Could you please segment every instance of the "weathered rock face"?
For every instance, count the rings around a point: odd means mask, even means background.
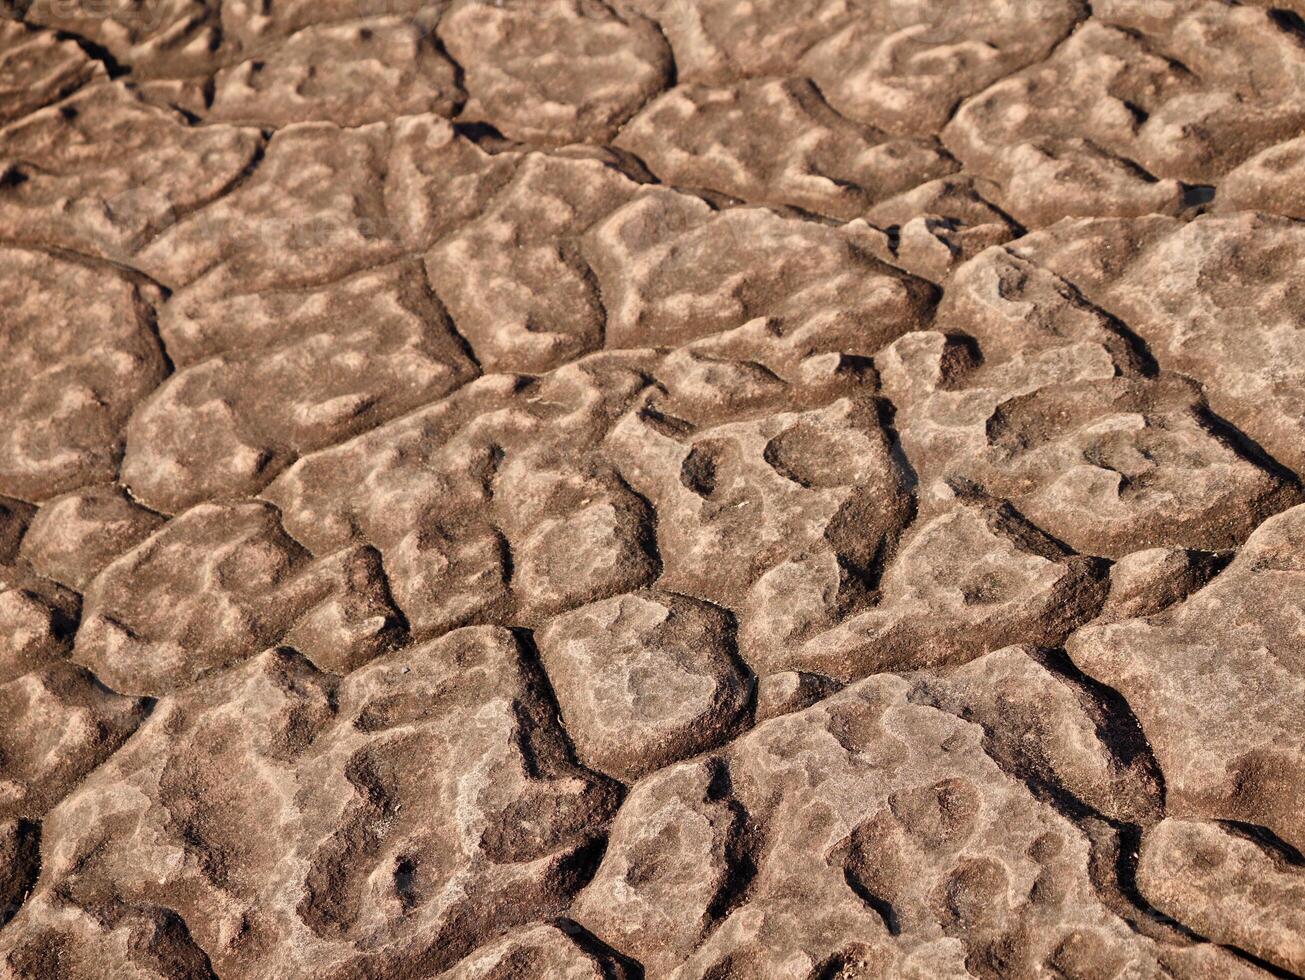
[[[185,513],[107,567],[88,587],[82,626],[78,633],[75,656],[116,689],[155,695],[186,685],[209,670],[240,661],[281,640],[295,643],[323,669],[345,673],[396,643],[405,630],[391,602],[377,554],[368,548],[351,548],[317,560],[283,532],[274,509],[265,504],[250,502],[238,505],[202,505]]]
[[[847,220],[862,215],[871,204],[951,171],[955,165],[926,140],[878,140],[829,109],[814,85],[807,81],[755,80],[730,89],[682,85],[658,98],[623,130],[616,144],[637,154],[661,180],[679,186],[707,188],[754,203],[778,206],[789,205]]]
[[[596,356],[536,379],[495,374],[472,383],[444,400],[334,448],[309,455],[279,477],[264,494],[280,508],[288,531],[317,554],[367,543],[381,551],[396,602],[418,635],[505,616],[526,621],[651,584],[659,568],[647,502],[634,492],[599,451],[608,426],[649,384],[643,371],[657,360],[649,351]]]
[[[1091,676],[1119,691],[1132,707],[1165,774],[1167,808],[1173,816],[1239,821],[1264,827],[1299,850],[1305,842],[1305,744],[1301,740],[1301,708],[1305,700],[1305,673],[1293,610],[1296,593],[1305,586],[1299,546],[1305,538],[1305,508],[1296,507],[1267,521],[1249,537],[1230,565],[1214,581],[1182,603],[1152,617],[1087,628],[1071,639],[1067,649],[1075,664]]]
[[[605,316],[601,294],[578,246],[585,230],[634,197],[639,186],[605,161],[597,159],[567,159],[532,153],[523,160],[513,177],[476,218],[445,237],[425,258],[430,279],[486,371],[546,371],[602,346]]]
[[[405,18],[392,17],[310,27],[295,34],[265,55],[224,69],[217,74],[210,118],[260,125],[282,126],[298,122],[325,121],[351,126],[429,112],[450,116],[462,98],[455,67],[440,53],[418,24]]]
[[[475,213],[495,179],[505,177],[508,170],[456,135],[444,119],[429,114],[347,129],[324,123],[287,127],[271,138],[259,166],[226,197],[184,219],[148,245],[135,260],[154,277],[172,287],[191,286],[209,296],[324,283],[400,256],[404,251],[426,246],[436,235]]]
[[[741,728],[750,686],[734,660],[734,627],[727,614],[708,604],[677,595],[622,595],[553,618],[538,639],[542,662],[548,673],[579,758],[593,768],[625,781],[725,742]]]
[[[805,976],[852,967],[876,977],[1117,975],[1130,961],[1142,975],[1202,976],[1240,969],[1232,955],[1206,947],[1158,942],[1130,929],[1098,896],[1093,841],[1018,777],[1022,763],[985,747],[983,728],[922,702],[904,679],[882,676],[864,681],[807,710],[770,721],[708,761],[683,763],[641,782],[612,823],[611,840],[598,873],[574,906],[576,920],[608,944],[637,952],[654,976]],[[1119,764],[1080,713],[1071,695],[1042,704],[1043,725],[1015,737],[1016,744],[1036,751],[1067,752],[1055,767],[1062,776],[1085,775]],[[958,694],[979,715],[1008,722],[1000,705],[1004,684],[1036,699],[1040,667],[1013,651],[996,676],[975,671],[970,695]],[[1070,749],[1062,734],[1077,724],[1083,738]],[[1017,682],[1018,660],[1030,666]]]
[[[31,28],[19,22],[7,19],[0,21],[0,122],[12,121],[60,99],[94,80],[102,80],[106,74],[103,65],[86,55],[73,41],[61,38],[54,32]]]
[[[1146,835],[1139,868],[1139,887],[1156,908],[1217,941],[1242,949],[1284,970],[1299,974],[1305,966],[1305,877],[1297,852],[1287,854],[1265,846],[1250,835],[1240,835],[1215,823],[1167,819]]]
[[[186,893],[177,910],[218,975],[429,975],[452,964],[500,931],[560,912],[593,860],[592,845],[619,797],[611,785],[569,762],[539,676],[509,631],[482,628],[456,632],[433,644],[405,649],[338,681],[290,650],[272,651],[159,703],[138,736],[45,821],[43,884],[3,936],[10,963],[35,960],[51,948],[102,944],[124,971],[149,950],[112,948],[113,910],[124,899],[143,911],[158,906],[165,895]],[[105,847],[94,846],[94,826],[108,813],[137,827]],[[248,833],[253,818],[262,832]]]
[[[4,925],[22,905],[39,875],[39,830],[37,825],[29,821],[19,820],[7,820],[0,823],[0,926]]]
[[[113,478],[122,450],[125,423],[134,406],[164,379],[167,363],[150,328],[159,294],[153,287],[105,266],[62,259],[38,250],[0,247],[0,300],[5,310],[4,330],[0,330],[0,356],[5,364],[0,380],[0,491],[31,501]]]
[[[317,291],[274,290],[215,299],[181,292],[164,309],[159,331],[180,367],[136,412],[128,428],[122,478],[136,498],[162,511],[176,512],[210,497],[256,492],[299,455],[340,441],[449,393],[477,372],[473,362],[414,261],[369,270]]]
[[[1304,109],[1298,80],[1305,69],[1305,58],[1287,21],[1253,7],[1207,2],[1154,5],[1126,0],[1092,7],[1094,15],[1045,60],[995,84],[962,105],[943,133],[943,142],[965,164],[1002,186],[1002,201],[1025,224],[1049,224],[1062,216],[1167,213],[1183,207],[1182,182],[1199,185],[1218,179],[1255,152],[1297,133]]]
[[[40,0],[19,3],[27,21],[84,38],[106,51],[114,63],[129,66],[137,75],[175,77],[200,72],[214,64],[213,51],[221,36],[213,10],[196,0]]]
[[[120,696],[104,689],[88,671],[58,657],[0,686],[0,707],[8,720],[0,736],[0,820],[17,817],[38,818],[111,754],[128,738],[146,714],[145,704],[138,698]]]
[[[597,278],[607,309],[606,335],[609,346],[678,345],[764,318],[782,342],[774,345],[795,360],[805,353],[828,352],[869,355],[896,336],[927,323],[937,293],[927,284],[888,267],[874,257],[880,238],[862,222],[835,227],[786,219],[761,209],[714,210],[701,200],[665,191],[649,192],[591,229],[583,250]]]
[[[80,597],[72,591],[32,573],[20,565],[0,565],[0,624],[4,625],[0,638],[0,682],[7,682],[35,667],[43,666],[65,655],[75,632],[81,607]]]
[[[0,980],[852,980],[1241,980],[1305,974],[1305,287],[1305,0],[0,0]]]
[[[450,54],[463,67],[469,99],[463,113],[468,120],[488,123],[511,138],[529,142],[564,143],[605,140],[645,102],[667,84],[674,70],[671,53],[655,23],[603,0],[457,0],[440,22],[439,35]]]
[[[845,681],[884,670],[908,670],[965,662],[991,650],[1019,641],[1054,647],[1101,608],[1106,593],[1104,563],[1072,552],[1022,519],[1008,505],[958,498],[952,507],[931,518],[922,518],[904,537],[895,559],[883,576],[879,599],[873,608],[841,617],[827,617],[837,623],[823,631],[761,637],[757,646],[745,646],[745,654],[770,669],[806,669]]]
[[[1162,365],[1202,381],[1211,407],[1295,471],[1305,468],[1305,455],[1299,435],[1305,416],[1305,386],[1302,382],[1301,294],[1293,278],[1285,274],[1305,246],[1305,233],[1296,222],[1281,218],[1243,213],[1233,216],[1206,216],[1186,224],[1153,218],[1132,222],[1084,221],[1031,237],[1021,251],[1070,279],[1097,302],[1126,321],[1147,344]]]
[[[33,518],[21,543],[21,555],[37,572],[70,588],[83,590],[105,566],[140,543],[166,522],[162,516],[139,505],[117,485],[105,484],[84,488],[48,501]]]
[[[222,195],[251,164],[262,147],[259,131],[226,126],[188,127],[182,114],[151,105],[121,82],[89,86],[65,101],[10,123],[0,133],[4,143],[5,187],[0,199],[0,231],[7,240],[63,247],[112,259],[124,259],[180,217]]]

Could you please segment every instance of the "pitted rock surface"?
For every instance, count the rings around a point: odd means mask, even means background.
[[[0,0],[0,980],[942,980],[1247,980],[1305,976],[1305,290],[1305,1],[1250,0]]]

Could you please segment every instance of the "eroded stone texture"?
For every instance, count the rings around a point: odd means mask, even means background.
[[[1009,501],[1035,524],[1078,551],[1114,558],[1149,545],[1215,550],[1237,546],[1261,520],[1301,499],[1297,481],[1244,444],[1244,438],[1208,408],[1202,388],[1186,379],[1157,373],[1140,341],[1126,325],[1086,300],[1072,283],[1003,249],[991,248],[955,270],[932,332],[904,336],[876,358],[887,392],[899,407],[894,421],[910,461],[924,480],[945,479]]]
[[[886,258],[892,263],[914,274],[935,282],[943,282],[957,266],[976,256],[990,246],[1003,244],[1016,236],[1019,226],[985,197],[985,192],[991,193],[986,183],[964,175],[954,175],[929,182],[877,204],[868,211],[867,218],[873,224],[895,233],[888,238]]]
[[[1114,563],[1110,570],[1110,591],[1101,613],[1103,619],[1118,620],[1146,616],[1157,613],[1183,599],[1203,586],[1226,565],[1229,555],[1172,548],[1149,548],[1124,556]]]
[[[607,309],[606,343],[622,347],[681,344],[762,318],[778,339],[773,348],[790,363],[817,351],[867,356],[899,335],[927,323],[936,297],[934,287],[882,264],[874,255],[883,240],[862,221],[836,227],[789,219],[761,209],[715,211],[699,198],[656,190],[620,209],[589,232],[583,251],[597,277]],[[779,357],[772,357],[771,370],[780,370]]]
[[[449,235],[427,254],[425,262],[432,282],[486,371],[543,372],[602,346],[606,315],[598,285],[580,250],[580,238],[589,227],[635,196],[639,186],[603,159],[567,159],[532,153],[524,159],[510,183],[491,200],[481,214]]]
[[[635,153],[662,181],[677,186],[711,189],[755,204],[790,205],[844,220],[862,216],[871,204],[951,171],[956,165],[925,139],[882,139],[834,114],[810,81],[764,79],[725,89],[691,85],[678,87],[655,100],[622,130],[616,144]]]
[[[220,71],[216,76],[213,103],[207,118],[257,125],[282,126],[296,122],[325,121],[351,126],[429,112],[449,117],[462,100],[454,66],[435,49],[430,37],[412,20],[397,17],[362,20],[307,28],[258,57]]]
[[[1266,521],[1246,542],[1226,570],[1183,603],[1151,617],[1085,628],[1069,640],[1068,653],[1085,673],[1120,692],[1131,705],[1165,774],[1168,813],[1176,817],[1201,817],[1258,823],[1298,849],[1305,843],[1305,734],[1302,727],[1305,681],[1294,606],[1305,581],[1300,556],[1305,533],[1305,508],[1297,507]]]
[[[210,70],[215,62],[214,52],[220,37],[213,8],[199,0],[29,0],[24,15],[29,22],[78,35],[103,48],[118,64],[130,67],[136,75],[178,77]]]
[[[1305,108],[1305,0],[0,0],[0,980],[516,980],[520,978],[1240,980],[1305,973],[1305,688],[1302,672],[1305,428],[1300,161]]]
[[[931,516],[922,516],[905,535],[884,573],[874,602],[847,610],[838,609],[838,575],[828,564],[810,577],[800,616],[787,619],[766,616],[767,590],[754,589],[750,620],[760,627],[743,635],[742,655],[760,671],[791,669],[812,671],[845,681],[883,670],[907,670],[964,662],[1017,641],[1053,647],[1099,610],[1106,594],[1104,563],[1076,554],[1023,519],[1007,505],[942,489],[941,493],[952,502]]]
[[[139,725],[148,712],[143,699],[118,695],[104,688],[89,671],[65,660],[56,660],[0,685],[0,710],[8,721],[0,730],[0,818],[39,818],[116,750]]]
[[[759,678],[757,684],[756,720],[760,722],[780,715],[802,710],[836,692],[842,685],[831,679],[820,675],[797,671],[781,671]]]
[[[444,119],[425,114],[348,130],[324,122],[283,128],[270,141],[256,169],[235,191],[181,221],[137,256],[137,261],[154,277],[171,286],[191,285],[208,295],[323,284],[429,244],[438,234],[474,214],[497,179],[506,179],[508,169],[456,135]]]
[[[627,480],[649,499],[659,515],[657,534],[664,567],[662,585],[739,609],[753,584],[774,569],[824,556],[865,572],[895,540],[909,514],[909,500],[902,494],[904,475],[895,461],[872,400],[847,397],[808,411],[776,412],[699,428],[683,435],[660,425],[651,407],[625,417],[612,433],[612,450]]]
[[[106,75],[103,66],[89,58],[73,41],[61,39],[53,32],[33,29],[13,20],[3,19],[0,23],[0,122],[7,123],[58,100],[93,80],[102,80]]]
[[[255,493],[299,455],[336,443],[447,394],[474,375],[476,368],[440,304],[431,295],[419,264],[410,261],[366,272],[314,290],[275,291],[217,299],[182,292],[167,305],[159,330],[171,353],[188,362],[137,409],[128,428],[122,478],[139,500],[162,511],[175,512],[214,496]]]
[[[1301,181],[1305,173],[1305,138],[1296,138],[1270,147],[1253,156],[1225,176],[1218,186],[1217,207],[1219,211],[1234,212],[1243,210],[1264,211],[1296,219],[1305,218],[1305,184]]]
[[[1174,544],[1206,550],[1234,547],[1266,517],[1300,499],[1295,483],[1249,459],[1204,408],[1194,384],[1164,381],[1130,382],[1114,379],[1052,386],[1002,402],[985,423],[988,446],[976,456],[953,463],[950,472],[983,485],[990,493],[1010,500],[1032,520],[1079,551],[1114,556],[1140,546]]]
[[[623,781],[632,781],[644,773],[722,744],[741,728],[751,687],[734,658],[734,625],[727,612],[685,596],[655,593],[618,596],[553,618],[538,637],[541,658],[557,696],[563,720],[582,763]]]
[[[395,17],[411,24],[422,34],[429,34],[448,5],[448,0],[224,0],[220,7],[221,21],[224,37],[243,52],[257,51],[299,31],[319,25],[333,25],[355,20]]]
[[[25,533],[36,511],[36,507],[23,501],[0,496],[0,562],[10,562],[16,556]]]
[[[1144,896],[1158,909],[1213,940],[1242,949],[1274,965],[1297,974],[1305,970],[1305,874],[1298,859],[1292,863],[1248,835],[1239,835],[1216,824],[1173,819],[1164,821],[1145,835],[1137,880]]]
[[[0,175],[0,234],[9,240],[62,247],[123,261],[166,227],[225,192],[254,161],[263,143],[257,130],[226,126],[190,127],[178,112],[147,103],[121,81],[87,87],[58,105],[48,107],[0,129]]]
[[[903,3],[848,3],[845,24],[805,52],[800,66],[814,78],[834,107],[850,117],[903,135],[938,131],[950,118],[963,98],[976,93],[1027,64],[1044,59],[1080,22],[1087,11],[1077,0],[1005,0],[982,5],[952,3],[947,0],[913,0]],[[784,8],[774,3],[776,13]]]
[[[642,952],[658,976],[809,976],[853,964],[863,977],[1031,977],[1057,972],[1074,976],[1118,975],[1130,965],[1139,974],[1200,978],[1219,972],[1249,975],[1226,951],[1180,939],[1162,944],[1134,931],[1096,897],[1090,843],[1083,832],[985,754],[982,728],[911,700],[907,681],[886,675],[864,681],[806,711],[773,720],[738,740],[718,761],[682,763],[638,785],[618,814],[601,868],[576,905],[578,919],[602,940]],[[1084,758],[1108,756],[1108,750],[1085,729]]]
[[[641,781],[625,802],[611,825],[608,851],[596,875],[572,906],[572,916],[601,938],[634,956],[654,976],[668,976],[689,950],[706,938],[728,899],[731,876],[741,872],[740,862],[751,857],[742,845],[748,814],[729,796],[728,770],[715,759],[684,763],[653,774]]]
[[[1305,246],[1305,228],[1287,219],[1243,213],[1232,216],[1204,216],[1186,224],[1154,217],[1133,222],[1100,220],[1068,223],[1028,239],[1019,252],[1056,270],[1137,331],[1162,366],[1201,380],[1211,407],[1255,440],[1276,459],[1298,471],[1305,470],[1305,449],[1299,435],[1305,420],[1305,336],[1298,327],[1303,302],[1297,278],[1290,274]]]
[[[1095,19],[1079,29],[1046,60],[996,84],[962,106],[944,134],[944,143],[968,166],[1004,185],[1004,202],[1027,224],[1049,224],[1062,216],[1172,212],[1184,202],[1178,181],[1199,184],[1215,180],[1258,150],[1297,133],[1305,107],[1297,80],[1305,69],[1305,57],[1294,37],[1265,11],[1211,2],[1186,5],[1162,18],[1142,4],[1128,2],[1094,7]]]
[[[0,683],[6,683],[19,677],[28,671],[57,662],[67,655],[81,614],[81,598],[69,589],[33,574],[21,565],[0,565]]]
[[[162,516],[139,505],[118,485],[104,484],[85,488],[50,500],[37,512],[22,543],[21,556],[41,574],[74,589],[83,590],[100,571],[117,557],[135,547],[164,523]]]
[[[1032,786],[1051,787],[1071,798],[1075,807],[1089,809],[1119,822],[1148,824],[1157,820],[1162,810],[1162,776],[1125,704],[1108,704],[1100,693],[1065,671],[1052,655],[1030,648],[1010,647],[985,655],[944,676],[922,675],[911,695],[912,702],[934,706],[983,727],[986,752],[1008,772],[1016,772]],[[1111,733],[1108,746],[1100,741],[1102,731]]]
[[[462,114],[466,119],[490,123],[509,138],[524,141],[562,144],[581,141],[602,142],[667,83],[673,70],[670,51],[656,25],[632,11],[598,0],[457,0],[439,24],[439,36],[454,59],[463,69],[469,98]]]
[[[271,651],[160,702],[138,735],[45,820],[42,884],[0,939],[0,958],[16,973],[58,940],[79,951],[105,941],[96,934],[115,927],[121,903],[144,912],[165,900],[220,976],[432,976],[507,929],[559,914],[583,879],[595,839],[618,800],[612,785],[571,764],[536,671],[507,630],[484,628],[456,632],[433,644],[398,651],[339,682],[290,650]],[[142,955],[138,944],[115,956]]]
[[[367,542],[381,551],[395,600],[419,636],[489,619],[524,622],[650,584],[659,571],[648,503],[632,490],[599,450],[608,428],[648,385],[646,372],[658,359],[647,351],[592,356],[536,379],[495,374],[473,382],[446,399],[336,447],[308,455],[271,484],[264,495],[280,507],[288,531],[318,554]]]
[[[0,490],[26,500],[39,500],[89,484],[115,478],[122,449],[124,423],[134,406],[162,381],[168,368],[151,327],[159,291],[105,266],[79,263],[42,252],[0,247],[0,303],[4,308],[0,353],[5,368],[0,373]]]
[[[295,645],[322,669],[344,674],[399,642],[405,629],[392,604],[380,560],[373,549],[353,547],[316,559],[283,532],[274,508],[259,502],[228,505],[205,504],[189,510],[110,565],[89,586],[74,655],[116,690],[158,695],[187,684],[210,671],[242,660],[281,640]]]
[[[555,977],[561,980],[626,980],[637,975],[620,956],[594,950],[559,925],[543,924],[521,928],[482,948],[450,970],[439,975],[442,980],[494,980],[516,977]]]

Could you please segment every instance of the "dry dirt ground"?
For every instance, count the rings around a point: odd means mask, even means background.
[[[1305,1],[1125,0],[0,0],[0,610],[0,976],[6,980],[390,980],[539,978],[1232,980],[1305,975],[1305,104]]]

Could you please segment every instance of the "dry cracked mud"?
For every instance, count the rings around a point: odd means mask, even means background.
[[[0,0],[0,980],[943,980],[1245,980],[1305,976],[1305,7],[1288,0]]]

